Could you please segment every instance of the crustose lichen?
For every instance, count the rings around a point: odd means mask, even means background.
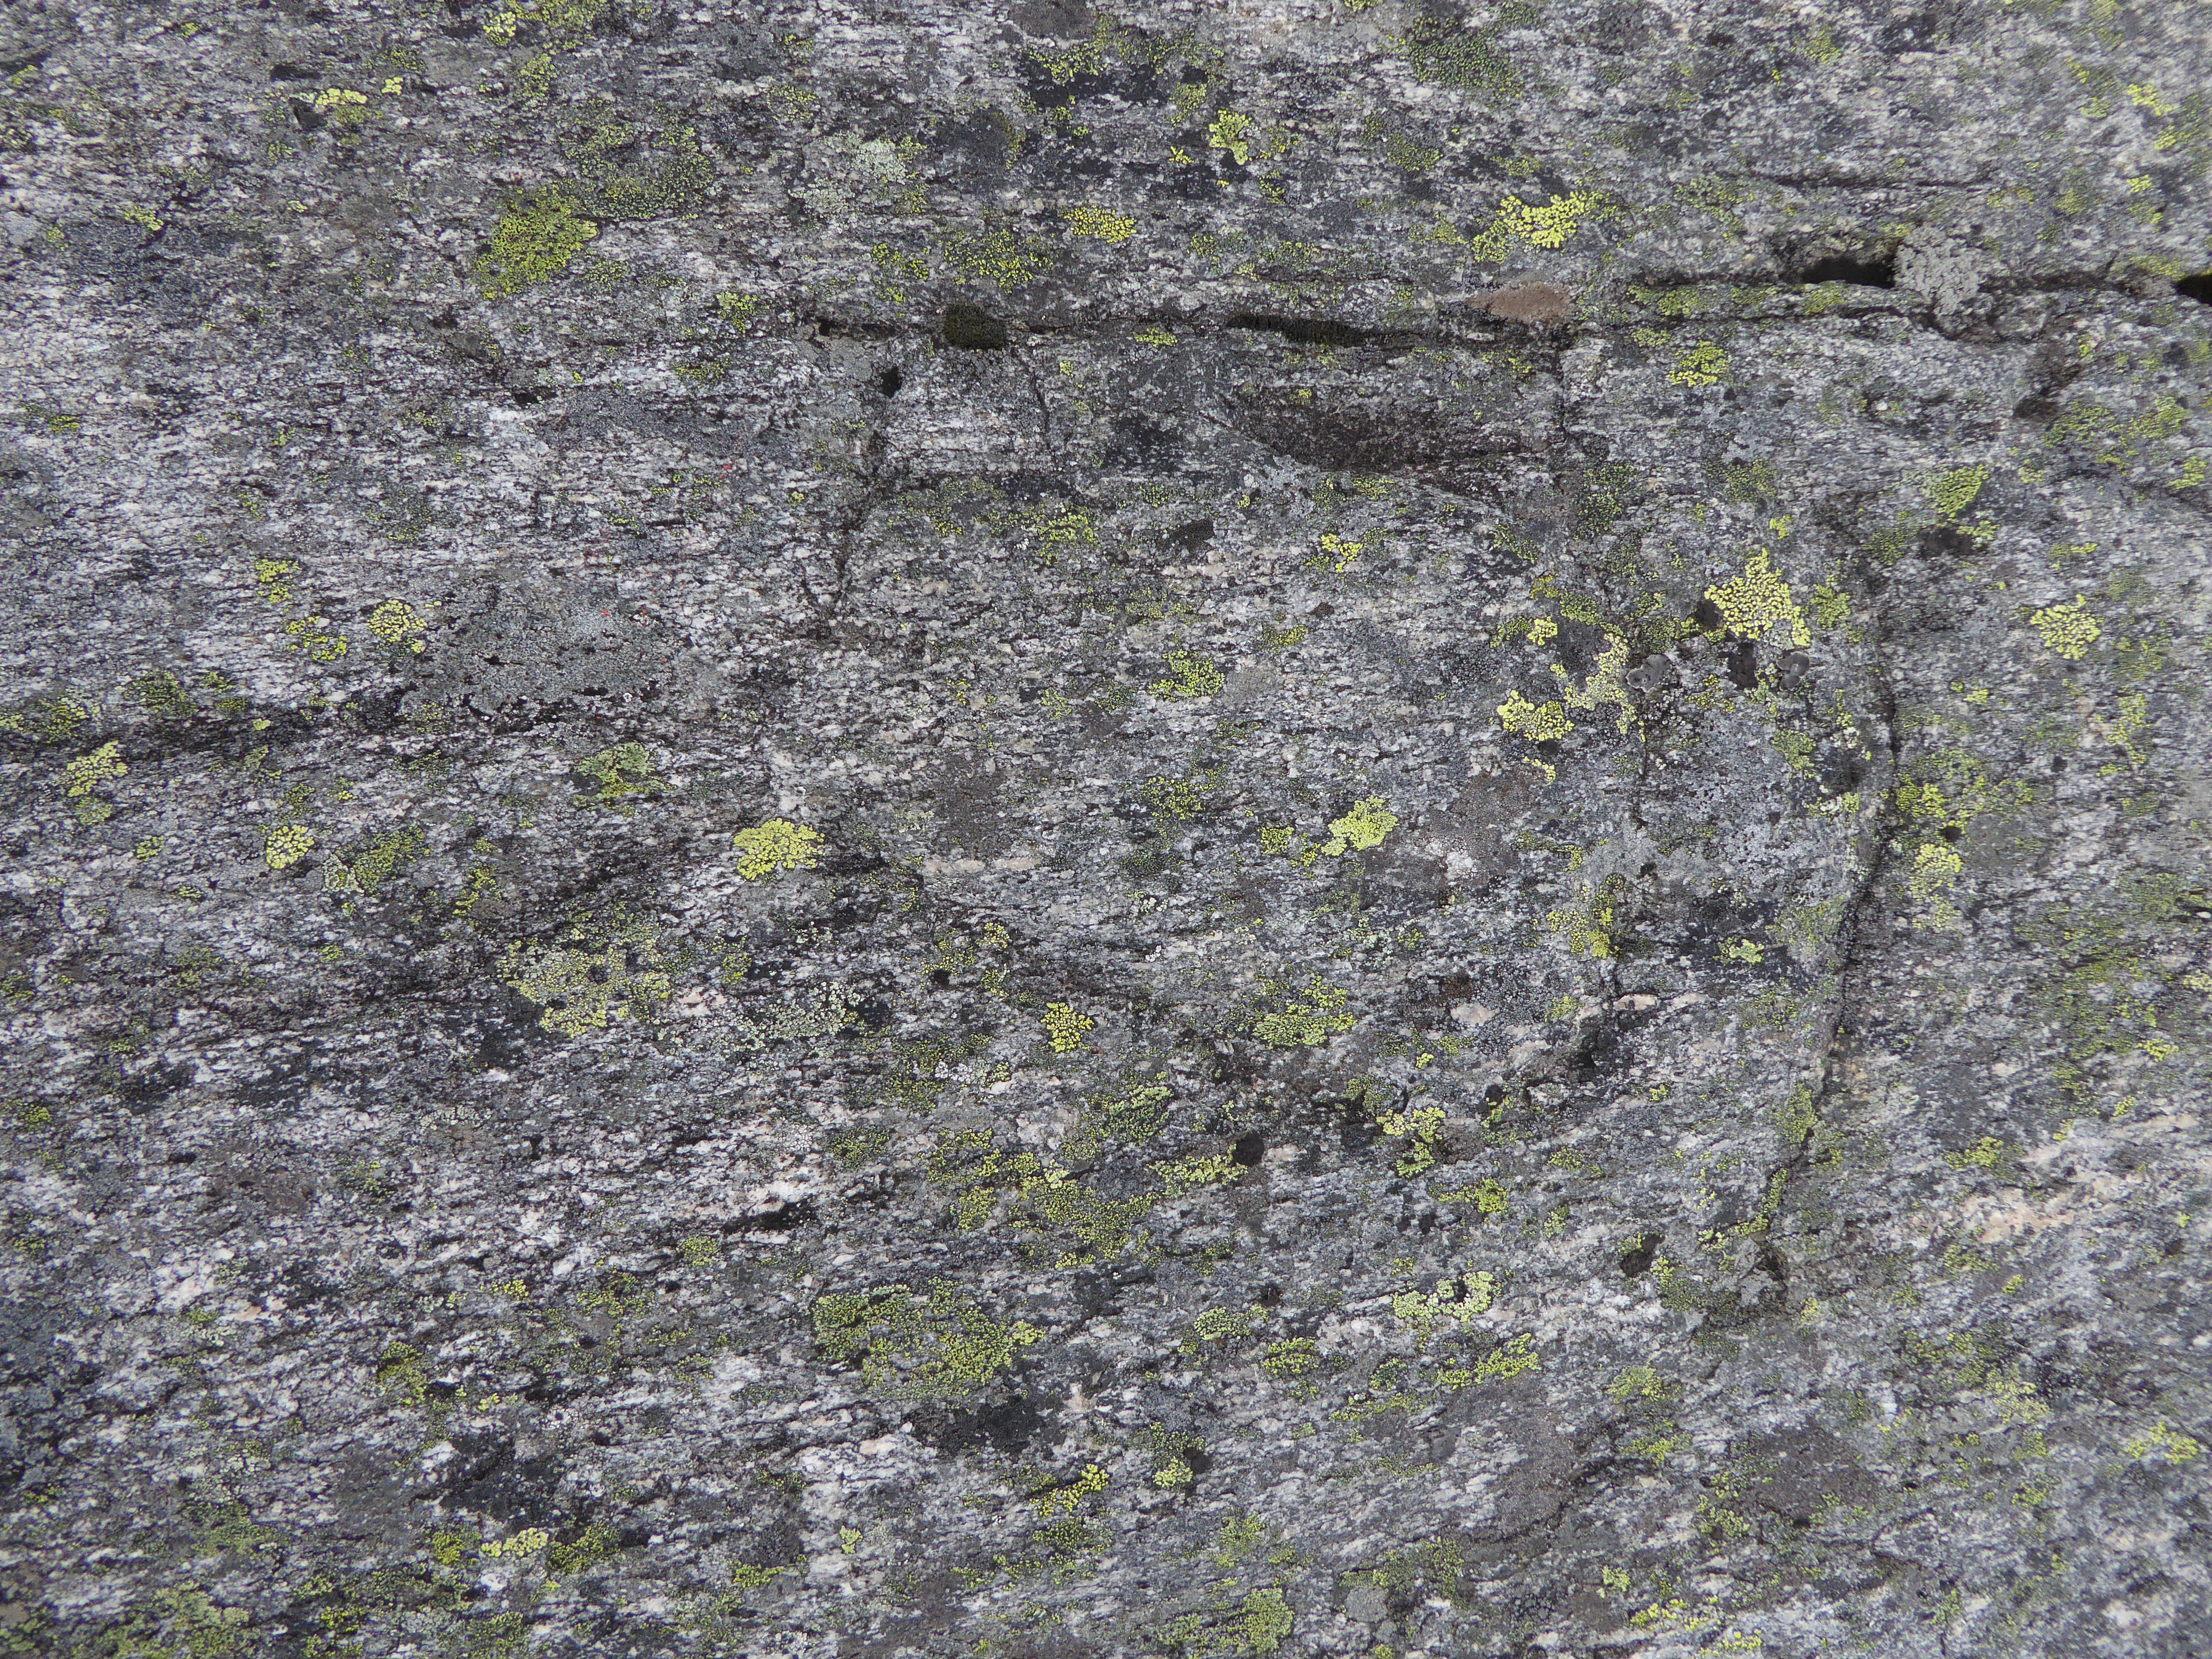
[[[1359,799],[1348,812],[1330,823],[1331,839],[1320,849],[1326,856],[1340,857],[1348,850],[1370,850],[1380,846],[1386,835],[1401,821],[1389,808],[1385,797],[1375,796]]]
[[[1706,590],[1705,595],[1722,612],[1724,630],[1746,639],[1760,640],[1777,624],[1789,623],[1791,644],[1801,648],[1812,643],[1809,629],[1803,612],[1792,598],[1790,588],[1775,572],[1770,550],[1763,547],[1754,550],[1742,575]]]
[[[672,994],[666,955],[651,923],[618,910],[610,915],[604,927],[592,928],[590,912],[578,915],[556,944],[518,943],[510,946],[501,964],[501,980],[544,1010],[540,1023],[547,1030],[571,1037],[588,1030],[605,1029],[611,1019],[640,1018]]]
[[[949,1280],[936,1280],[921,1296],[902,1284],[858,1293],[833,1293],[822,1297],[812,1311],[816,1344],[832,1358],[858,1364],[869,1388],[904,1398],[948,1398],[972,1394],[1012,1364],[1017,1351],[1042,1341],[1044,1332],[1026,1322],[995,1322]]]
[[[636,811],[633,798],[663,793],[668,786],[656,775],[652,755],[642,744],[624,741],[576,763],[575,772],[599,782],[597,796],[577,796],[575,805],[598,804],[627,818]]]
[[[774,818],[734,834],[732,845],[741,855],[738,872],[742,879],[751,881],[771,876],[783,870],[811,870],[818,867],[823,837],[813,830],[783,818]]]

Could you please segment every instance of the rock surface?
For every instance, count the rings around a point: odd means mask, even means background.
[[[0,25],[7,560],[0,1652],[235,1655],[2193,1655],[2208,1649],[2208,754],[2209,13],[2197,6],[1333,3],[673,6],[651,0],[132,8],[25,0]]]

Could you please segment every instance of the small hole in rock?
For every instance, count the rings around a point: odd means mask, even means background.
[[[1257,1165],[1261,1161],[1265,1147],[1263,1137],[1257,1132],[1250,1132],[1240,1138],[1233,1146],[1231,1155],[1234,1163],[1240,1166],[1249,1168]]]
[[[2206,270],[2179,280],[2174,284],[2175,294],[2203,304],[2212,305],[2212,270]]]
[[[902,388],[903,380],[902,372],[896,365],[885,367],[877,376],[875,384],[879,393],[887,398],[896,395]]]
[[[1352,325],[1332,319],[1296,319],[1261,313],[1237,313],[1226,319],[1224,328],[1275,332],[1295,343],[1308,345],[1347,346],[1358,343],[1363,337],[1360,330]]]
[[[1727,675],[1731,684],[1740,690],[1751,690],[1758,684],[1757,658],[1754,642],[1749,640],[1741,641],[1730,653],[1727,660]]]
[[[817,1218],[817,1207],[811,1199],[781,1204],[769,1211],[741,1218],[738,1224],[739,1231],[758,1231],[779,1233],[791,1231]]]
[[[1807,285],[1837,283],[1880,289],[1894,288],[1894,264],[1893,260],[1861,258],[1850,256],[1830,256],[1818,260],[1802,272],[1799,280]]]
[[[946,307],[943,316],[943,334],[947,345],[963,349],[1003,349],[1008,345],[1007,324],[972,304],[957,302]]]

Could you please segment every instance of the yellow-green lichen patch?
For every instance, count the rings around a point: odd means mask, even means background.
[[[1522,76],[1496,43],[1497,28],[1470,30],[1458,21],[1422,16],[1415,21],[1401,39],[1401,49],[1417,78],[1502,104],[1519,100],[1524,87]]]
[[[1329,985],[1316,972],[1303,989],[1293,989],[1277,981],[1267,981],[1265,994],[1283,998],[1280,1006],[1255,1020],[1253,1033],[1263,1042],[1276,1048],[1316,1047],[1352,1028],[1357,1019],[1346,1010],[1349,992]]]
[[[1240,166],[1250,162],[1267,163],[1285,156],[1302,141],[1299,136],[1287,127],[1274,127],[1263,133],[1257,125],[1235,112],[1224,112],[1220,120],[1208,130],[1209,147],[1225,150]],[[1271,200],[1281,202],[1279,173],[1261,179],[1261,191]]]
[[[63,770],[64,797],[71,803],[71,809],[80,823],[88,827],[105,821],[114,814],[113,805],[93,793],[101,785],[128,774],[129,767],[120,757],[118,742],[111,741],[68,763]]]
[[[1831,578],[1814,587],[1809,601],[1811,624],[1824,634],[1845,626],[1850,615],[1850,597]],[[1856,641],[1857,631],[1854,629],[1846,636]]]
[[[165,671],[154,671],[131,679],[123,689],[121,696],[162,719],[185,719],[199,712],[197,705],[181,686],[173,673]]]
[[[1489,1218],[1503,1215],[1510,1206],[1510,1195],[1504,1185],[1494,1178],[1485,1178],[1468,1186],[1432,1190],[1432,1196],[1440,1203],[1472,1202],[1480,1216]]]
[[[1923,842],[1918,849],[1907,880],[1908,891],[1919,907],[1912,920],[1914,927],[1936,932],[1956,931],[1960,921],[1960,912],[1945,894],[1963,870],[1963,860],[1954,848],[1943,842]]]
[[[1320,539],[1320,551],[1305,561],[1309,568],[1327,569],[1340,574],[1349,571],[1358,561],[1364,548],[1364,542],[1341,538],[1334,532],[1323,532]]]
[[[2079,660],[2102,634],[2099,620],[2087,611],[2085,599],[2078,596],[2073,601],[2038,609],[2028,620],[2040,632],[2045,647],[2055,655],[2069,660]]]
[[[1133,216],[1115,214],[1103,209],[1086,204],[1063,209],[1060,216],[1075,236],[1097,239],[1117,246],[1127,241],[1135,233],[1138,222]]]
[[[864,1292],[825,1294],[814,1306],[812,1322],[817,1347],[834,1360],[858,1365],[865,1383],[872,1390],[899,1398],[957,1398],[975,1393],[1012,1364],[1018,1351],[1042,1341],[1044,1333],[1027,1322],[999,1322],[949,1280],[936,1280],[921,1294],[902,1284]]]
[[[1533,1335],[1522,1333],[1477,1361],[1473,1369],[1474,1380],[1484,1382],[1508,1380],[1540,1369],[1540,1360],[1535,1352]]]
[[[1382,1113],[1376,1121],[1384,1135],[1407,1139],[1407,1151],[1396,1163],[1397,1172],[1402,1176],[1413,1176],[1425,1172],[1437,1162],[1437,1141],[1445,1124],[1445,1114],[1441,1107],[1429,1106]]]
[[[1617,877],[1589,894],[1579,907],[1554,908],[1547,913],[1545,923],[1551,933],[1566,937],[1570,954],[1597,961],[1618,956],[1619,926],[1616,921],[1616,892],[1619,884]]]
[[[1362,126],[1363,137],[1382,143],[1385,156],[1391,165],[1417,174],[1431,171],[1443,158],[1443,149],[1422,145],[1402,133],[1387,131],[1380,115],[1370,115]]]
[[[575,771],[599,785],[596,793],[576,797],[575,805],[598,805],[626,817],[635,815],[636,800],[664,793],[668,785],[658,776],[651,754],[641,743],[627,742],[613,745],[576,763]]]
[[[315,844],[313,835],[304,826],[294,823],[275,825],[268,832],[264,847],[266,862],[270,869],[283,870],[300,862]]]
[[[544,1552],[552,1542],[551,1535],[543,1528],[525,1528],[505,1540],[483,1542],[479,1547],[479,1554],[486,1559],[524,1559]]]
[[[495,228],[489,246],[476,265],[488,298],[508,297],[561,274],[599,232],[599,225],[580,214],[577,205],[556,185],[547,185],[508,210]]]
[[[1006,228],[955,233],[945,242],[944,253],[947,262],[972,280],[990,283],[1002,289],[1012,289],[1042,275],[1052,264],[1056,252],[1048,242],[1040,240],[1024,240]]]
[[[1137,1227],[1158,1198],[1142,1194],[1112,1200],[1074,1178],[1066,1168],[1035,1152],[1004,1153],[993,1146],[988,1131],[957,1131],[940,1139],[928,1162],[931,1180],[954,1188],[953,1219],[962,1231],[975,1231],[1002,1220],[1019,1231],[1053,1241],[1045,1252],[1057,1269],[1115,1255],[1146,1237]],[[1071,1136],[1070,1155],[1094,1154],[1098,1144],[1095,1135],[1085,1141]]]
[[[1665,1400],[1676,1391],[1668,1384],[1660,1372],[1648,1364],[1629,1366],[1605,1389],[1618,1405],[1626,1407],[1632,1403]]]
[[[422,829],[405,824],[377,838],[349,861],[333,858],[323,866],[325,889],[330,891],[353,890],[370,894],[402,867],[421,855],[427,842]]]
[[[1909,826],[1924,836],[1945,830],[1962,834],[1984,812],[2018,812],[2034,802],[2033,787],[2016,780],[2000,782],[1991,778],[1985,763],[1961,748],[1948,748],[1911,762],[1908,777],[1897,787],[1893,799]]]
[[[1169,700],[1209,698],[1221,691],[1225,683],[1222,672],[1213,659],[1188,650],[1175,650],[1165,654],[1170,674],[1149,687],[1154,696]]]
[[[496,45],[510,45],[523,29],[535,25],[562,41],[574,41],[588,33],[607,8],[610,0],[528,0],[528,3],[500,5],[482,26],[485,37]]]
[[[1163,825],[1186,823],[1196,817],[1205,805],[1200,784],[1204,779],[1176,779],[1157,775],[1146,781],[1139,789],[1139,796],[1157,822]]]
[[[1068,1003],[1054,1003],[1046,1009],[1042,1019],[1054,1054],[1068,1054],[1080,1048],[1087,1035],[1096,1026],[1093,1019],[1079,1012]]]
[[[320,616],[290,619],[283,629],[290,641],[288,649],[305,653],[311,660],[319,663],[333,663],[347,655],[350,645],[344,636],[331,629],[329,617]]]
[[[1524,256],[1530,248],[1548,251],[1565,246],[1587,218],[1608,216],[1617,210],[1599,192],[1579,190],[1534,204],[1510,195],[1502,201],[1487,224],[1470,238],[1447,219],[1440,219],[1426,231],[1417,234],[1417,240],[1440,246],[1462,248],[1475,259],[1498,264]],[[1523,300],[1534,301],[1543,289],[1520,289]],[[1505,295],[1492,301],[1492,310],[1507,301]]]
[[[2157,1425],[2130,1437],[2122,1447],[2124,1456],[2143,1462],[2155,1459],[2174,1464],[2195,1462],[2202,1454],[2201,1443],[2193,1437],[2175,1429],[2163,1419]]]
[[[281,606],[290,603],[295,595],[292,582],[301,574],[301,567],[295,562],[257,557],[252,562],[253,577],[261,596],[266,602]]]
[[[1986,463],[1949,470],[1926,481],[1923,492],[1940,515],[1946,520],[1955,520],[1975,501],[1991,474]]]
[[[1954,1170],[1963,1172],[1970,1170],[1995,1170],[2008,1162],[2012,1150],[2003,1142],[1994,1137],[1984,1137],[1971,1147],[1944,1154],[1945,1164]]]
[[[1534,205],[1512,196],[1503,200],[1491,225],[1473,244],[1478,258],[1498,258],[1509,256],[1516,242],[1546,250],[1559,249],[1575,234],[1584,219],[1606,209],[1605,199],[1595,192],[1580,189],[1564,196],[1553,195],[1545,203]]]
[[[1160,1161],[1148,1166],[1163,1182],[1161,1198],[1165,1201],[1175,1201],[1205,1187],[1226,1184],[1238,1179],[1243,1170],[1229,1154],[1193,1155],[1182,1158]]]
[[[678,118],[651,125],[620,114],[605,100],[578,105],[576,118],[563,124],[559,149],[575,171],[569,204],[585,221],[659,216],[692,212],[714,181],[715,167],[693,127]]]
[[[1721,611],[1725,631],[1746,639],[1762,640],[1778,625],[1788,623],[1790,644],[1802,647],[1812,643],[1805,613],[1792,598],[1790,589],[1774,570],[1771,551],[1763,546],[1753,552],[1742,575],[1706,590],[1705,597]]]
[[[824,838],[816,830],[787,819],[774,818],[732,835],[733,846],[740,855],[737,873],[746,881],[761,879],[787,870],[811,870],[818,867]]]
[[[1458,1279],[1447,1275],[1429,1292],[1410,1291],[1395,1295],[1391,1303],[1394,1317],[1413,1329],[1419,1340],[1425,1341],[1437,1326],[1458,1319],[1476,1317],[1489,1311],[1496,1299],[1496,1280],[1488,1271],[1469,1271]]]
[[[1321,849],[1324,855],[1339,858],[1350,850],[1369,851],[1381,845],[1387,834],[1401,822],[1382,796],[1373,796],[1358,800],[1348,812],[1329,823],[1331,838]]]
[[[1687,347],[1677,356],[1668,376],[1670,384],[1692,388],[1700,388],[1717,385],[1729,374],[1731,362],[1722,349],[1710,341],[1702,341]]]
[[[1296,1618],[1281,1588],[1270,1586],[1253,1590],[1246,1596],[1231,1629],[1233,1651],[1262,1656],[1275,1653],[1294,1628]]]
[[[341,127],[355,125],[366,118],[369,100],[366,94],[354,88],[333,86],[322,89],[311,102],[315,110],[329,117]]]
[[[1593,539],[1604,536],[1638,505],[1637,497],[1642,491],[1643,481],[1637,468],[1617,461],[1595,467],[1578,482],[1574,493],[1573,511],[1576,526],[1582,534]]]
[[[0,731],[30,735],[40,742],[53,743],[69,741],[90,716],[87,709],[69,697],[52,697],[38,701],[21,711],[0,715]]]
[[[372,613],[368,623],[372,635],[386,646],[420,655],[426,648],[422,636],[427,629],[427,619],[404,600],[389,599],[379,605]]]
[[[545,1029],[567,1036],[606,1028],[611,1020],[641,1018],[672,994],[668,957],[651,922],[616,911],[603,926],[594,927],[589,912],[578,915],[552,944],[519,942],[510,946],[501,963],[501,977],[506,983],[544,1010],[540,1022]]]
[[[1626,636],[1608,633],[1607,646],[1584,685],[1575,689],[1565,666],[1554,664],[1553,672],[1561,682],[1565,707],[1594,713],[1602,705],[1618,705],[1621,711],[1616,729],[1626,735],[1634,721],[1634,708],[1626,682],[1630,647]]]
[[[1498,718],[1506,731],[1533,742],[1555,741],[1567,736],[1575,728],[1566,717],[1562,703],[1555,701],[1536,705],[1516,690],[1498,708]]]
[[[1107,1469],[1092,1462],[1073,1481],[1062,1483],[1056,1481],[1033,1492],[1029,1500],[1042,1520],[1074,1513],[1083,1500],[1105,1490],[1111,1479]]]

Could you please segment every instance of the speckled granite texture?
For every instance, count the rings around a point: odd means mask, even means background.
[[[18,0],[0,15],[0,457],[7,586],[0,692],[0,1653],[140,1658],[709,1655],[808,1659],[1735,1655],[2179,1659],[2210,1651],[2209,1314],[2207,510],[2212,510],[2212,7],[2183,3],[1357,3],[674,6],[652,0],[129,6]]]

